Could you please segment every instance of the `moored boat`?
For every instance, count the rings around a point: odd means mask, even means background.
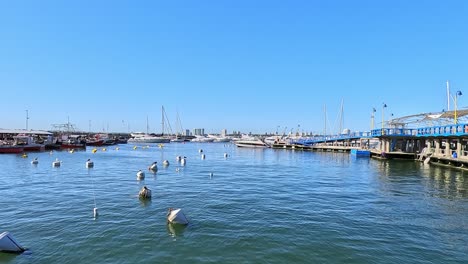
[[[252,139],[250,140],[238,140],[233,143],[238,147],[255,148],[266,148],[271,147],[263,141],[259,139]]]
[[[141,132],[136,132],[131,134],[132,138],[128,139],[127,143],[168,143],[170,142],[170,138],[163,137],[157,136],[152,136],[152,135]]]
[[[24,148],[21,146],[14,145],[16,146],[10,145],[0,145],[0,153],[12,153],[16,154],[24,152]]]

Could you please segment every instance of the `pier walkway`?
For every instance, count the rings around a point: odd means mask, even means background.
[[[387,128],[375,129],[369,132],[359,132],[329,136],[318,136],[293,140],[286,144],[273,144],[273,148],[321,151],[333,151],[348,152],[353,149],[367,149],[371,151],[371,156],[377,158],[390,159],[394,158],[405,159],[417,159],[428,162],[459,167],[468,167],[468,123],[456,124],[415,128]]]

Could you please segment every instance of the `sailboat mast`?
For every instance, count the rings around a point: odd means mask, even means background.
[[[147,115],[146,126],[146,134],[149,134],[149,128],[148,117]]]
[[[327,130],[327,120],[326,107],[326,103],[324,106],[324,136],[326,136]]]
[[[162,135],[164,135],[164,106],[162,106]]]
[[[447,111],[450,111],[450,91],[449,86],[449,82],[447,79],[446,83],[447,97]]]
[[[343,129],[343,123],[344,119],[343,114],[343,98],[341,102],[340,117],[340,126],[338,134],[342,133]]]

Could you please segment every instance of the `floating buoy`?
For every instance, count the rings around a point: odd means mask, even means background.
[[[29,156],[25,153],[23,153],[21,157],[23,158],[27,158]]]
[[[228,154],[226,153],[224,153],[224,158],[227,158],[228,156]]]
[[[145,177],[145,173],[143,171],[139,170],[136,175],[137,176],[137,180],[143,180]]]
[[[182,157],[180,156],[176,156],[176,160],[179,162],[180,162]]]
[[[92,151],[92,153],[96,153],[97,151],[97,149],[95,147]]]
[[[163,166],[169,166],[169,161],[168,160],[164,160],[163,162]]]
[[[210,178],[213,177],[213,173],[210,173]]]
[[[4,232],[0,234],[0,251],[6,252],[19,253],[24,252],[26,249],[20,245],[12,235],[8,232]]]
[[[205,154],[202,154],[201,157],[202,160],[206,159],[205,158]]]
[[[61,165],[61,160],[60,162],[58,158],[56,158],[56,160],[52,162],[52,166],[55,167],[60,167]]]
[[[186,162],[186,157],[183,157],[181,160],[181,165],[184,166],[185,166]]]
[[[94,167],[94,162],[89,159],[86,161],[86,168],[90,168]]]
[[[188,220],[180,208],[178,209],[169,208],[168,211],[167,216],[167,220],[169,223],[186,225],[189,223]]]
[[[74,153],[75,151],[76,150],[72,149],[68,152],[70,153]]]
[[[102,151],[106,152],[104,151],[108,150],[106,148],[102,148]]]
[[[179,172],[180,170],[180,168],[176,168],[176,172]]]
[[[157,171],[158,170],[157,163],[158,162],[154,162],[147,168],[152,171]]]
[[[137,146],[134,146],[133,149],[136,150],[137,148]]]
[[[199,153],[202,153],[204,151],[201,149],[199,149]]]
[[[160,148],[163,148],[165,146],[162,144],[158,144],[159,149]]]
[[[49,153],[51,156],[53,154],[53,150],[52,149]]]
[[[94,207],[93,212],[94,219],[95,218],[97,218],[98,214],[98,208]]]
[[[30,164],[37,165],[38,163],[38,158],[36,158],[30,162],[32,163]]]
[[[115,150],[119,150],[119,147],[116,147]]]
[[[150,199],[152,195],[150,188],[149,190],[146,186],[142,186],[144,187],[140,190],[139,195],[139,197],[143,199]]]

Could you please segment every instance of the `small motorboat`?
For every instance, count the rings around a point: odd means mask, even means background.
[[[167,219],[169,223],[186,225],[190,222],[188,220],[180,208],[178,209],[169,208],[167,215]]]
[[[25,251],[26,249],[20,245],[12,235],[11,233],[7,232],[3,232],[0,236],[0,251],[4,252],[21,253]]]

